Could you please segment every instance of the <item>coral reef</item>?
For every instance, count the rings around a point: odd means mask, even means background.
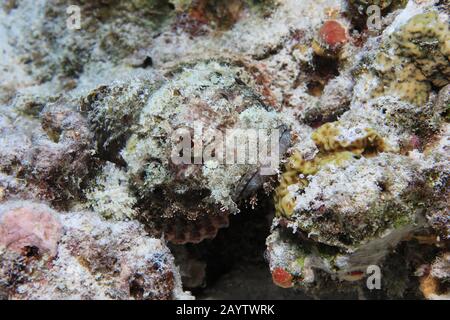
[[[448,202],[442,195],[448,193],[448,170],[441,165],[448,166],[448,152],[441,149],[447,156],[441,157],[436,148],[444,148],[438,141],[446,145],[445,113],[448,108],[448,101],[446,69],[449,65],[446,44],[449,34],[445,16],[439,15],[437,10],[398,19],[398,27],[387,29],[381,37],[381,43],[375,50],[364,53],[376,57],[372,65],[376,72],[368,74],[359,70],[361,62],[357,61],[353,73],[358,75],[353,91],[354,97],[338,121],[324,124],[312,132],[302,135],[291,151],[274,198],[278,217],[274,222],[274,231],[267,241],[270,268],[276,282],[283,287],[286,283],[278,278],[289,279],[289,287],[300,287],[312,294],[320,294],[323,285],[330,286],[330,279],[364,283],[367,269],[374,264],[389,269],[389,264],[398,258],[390,254],[392,249],[414,239],[427,242],[430,246],[444,247],[447,240]],[[421,292],[429,299],[438,289],[433,278],[427,275],[422,278]],[[384,288],[387,295],[404,296],[410,289],[405,286],[401,289]],[[358,95],[358,91],[374,88],[370,96]],[[350,285],[335,283],[335,290],[346,290]],[[283,229],[291,229],[296,236],[290,236]],[[442,88],[437,98],[433,88]],[[409,266],[407,272],[413,274],[414,266]],[[406,12],[416,5],[409,3]],[[380,81],[379,87],[371,85]],[[423,230],[429,230],[426,235],[422,235]]]
[[[77,1],[54,0],[50,1],[27,2],[16,5],[22,10],[11,9],[7,19],[17,22],[10,25],[11,32],[21,35],[17,39],[16,48],[22,62],[34,61],[30,70],[39,81],[47,81],[56,76],[62,80],[61,86],[70,86],[70,78],[74,78],[82,73],[86,64],[92,62],[100,62],[107,57],[113,62],[119,61],[150,42],[153,29],[163,21],[170,10],[167,1],[161,0],[148,1],[136,0],[123,2],[114,0],[102,1],[89,1],[81,0]],[[78,6],[80,15],[80,27],[70,28],[66,25],[71,17],[75,19],[74,11],[67,11],[70,5]]]
[[[256,296],[300,298],[315,297],[449,299],[449,176],[450,38],[448,2],[435,0],[280,0],[101,0],[4,1],[0,6],[0,243],[0,299],[192,299],[189,289],[200,298]],[[280,161],[251,156],[265,147]],[[234,285],[248,280],[242,287]]]
[[[148,237],[144,232],[142,226],[135,222],[106,222],[94,213],[86,212],[58,214],[44,204],[20,201],[3,203],[0,207],[0,292],[3,297],[14,299],[184,299],[191,297],[182,291],[180,277],[170,252],[161,240]]]
[[[445,86],[449,81],[448,61],[450,56],[450,52],[448,48],[449,34],[448,23],[440,20],[439,16],[436,12],[422,13],[415,16],[391,36],[392,42],[386,42],[384,51],[380,52],[376,59],[376,69],[381,75],[382,83],[376,91],[376,95],[393,94],[401,98],[421,106],[427,102],[432,85],[439,87]],[[390,55],[393,50],[395,55]]]
[[[2,124],[1,130],[0,167],[2,174],[0,185],[3,189],[5,194],[25,198],[36,198],[51,201],[57,206],[66,207],[70,201],[81,197],[80,187],[89,174],[90,167],[93,163],[92,155],[93,145],[92,140],[93,136],[89,130],[87,121],[76,111],[76,106],[64,100],[50,101],[44,99],[43,102],[24,95],[16,98],[12,103],[11,107],[2,108],[0,115]]]

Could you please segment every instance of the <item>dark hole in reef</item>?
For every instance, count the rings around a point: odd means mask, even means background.
[[[39,257],[40,253],[40,251],[38,247],[34,246],[25,246],[23,249],[23,253],[26,257],[30,258],[35,257]]]
[[[349,235],[347,234],[341,234],[338,238],[339,241],[345,245],[351,245],[352,243],[352,241]]]
[[[367,18],[369,18],[365,15],[362,15],[356,12],[356,9],[354,13],[353,11],[352,13],[347,15],[351,22],[352,28],[349,32],[357,31],[358,33],[362,33],[366,31],[367,29]]]
[[[270,274],[267,263],[264,257],[266,239],[269,234],[271,221],[268,216],[273,215],[273,205],[270,197],[260,193],[259,198],[260,204],[253,210],[250,206],[241,208],[241,212],[236,215],[230,215],[230,225],[228,228],[220,229],[215,239],[205,240],[198,244],[187,244],[183,246],[190,254],[206,264],[205,287],[192,288],[188,288],[194,295],[202,296],[208,288],[218,286],[222,289],[221,278],[236,270],[245,269],[248,265],[264,271],[262,273],[267,276],[269,286],[272,286],[270,278]],[[234,290],[227,286],[222,290]]]
[[[144,61],[142,66],[143,68],[152,67],[153,65],[153,61],[152,57],[148,56],[144,59]]]
[[[326,85],[329,81],[339,75],[339,63],[337,59],[332,57],[326,57],[315,55],[313,58],[313,69],[308,70],[308,74],[307,90],[310,95],[317,97],[321,96]]]
[[[143,290],[144,280],[142,276],[143,275],[135,274],[131,280],[129,286],[130,294],[133,298],[138,299],[142,299],[144,294],[144,288]]]
[[[174,4],[170,2],[167,2],[167,7],[171,10],[175,10],[176,8]]]
[[[141,68],[145,69],[149,67],[152,67],[153,65],[153,61],[152,57],[148,56],[146,56],[140,65],[137,66],[140,68]]]
[[[375,145],[370,145],[366,147],[363,153],[363,156],[368,158],[373,157],[379,154],[379,147]]]
[[[450,108],[447,108],[441,115],[443,119],[444,119],[448,122],[450,122]]]
[[[321,96],[325,86],[324,85],[322,82],[318,81],[312,81],[307,84],[308,93],[313,96],[318,97],[320,97]]]
[[[339,75],[339,64],[337,59],[329,57],[325,57],[317,55],[315,55],[313,59],[313,65],[315,66],[315,70],[316,74],[322,78],[328,79],[328,80]]]
[[[387,182],[382,181],[378,181],[377,184],[380,189],[381,192],[385,192],[388,191],[388,187],[386,183]]]
[[[157,201],[164,201],[165,198],[164,191],[161,187],[156,187],[152,193],[152,197]]]

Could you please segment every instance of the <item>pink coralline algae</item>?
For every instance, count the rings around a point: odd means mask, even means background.
[[[62,233],[62,228],[58,218],[50,209],[42,206],[30,205],[25,205],[14,208],[0,212],[0,246],[4,246],[8,249],[20,253],[28,249],[35,248],[41,253],[47,253],[51,256],[55,256],[57,251],[57,244],[61,237]]]

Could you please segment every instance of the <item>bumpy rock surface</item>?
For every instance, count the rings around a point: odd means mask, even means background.
[[[165,299],[190,298],[181,289],[180,277],[169,250],[161,240],[148,237],[138,222],[107,222],[94,213],[86,212],[57,214],[45,204],[22,202],[6,202],[0,206],[0,292],[3,297],[11,299]]]

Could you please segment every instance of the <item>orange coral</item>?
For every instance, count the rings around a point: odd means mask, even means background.
[[[272,278],[274,283],[278,286],[282,288],[289,288],[293,287],[293,276],[285,270],[282,268],[277,267],[279,268],[275,268],[272,272]]]
[[[348,38],[346,29],[337,21],[333,20],[329,20],[324,23],[319,32],[320,39],[326,44],[329,48],[334,50],[339,48],[343,45],[348,42]]]

